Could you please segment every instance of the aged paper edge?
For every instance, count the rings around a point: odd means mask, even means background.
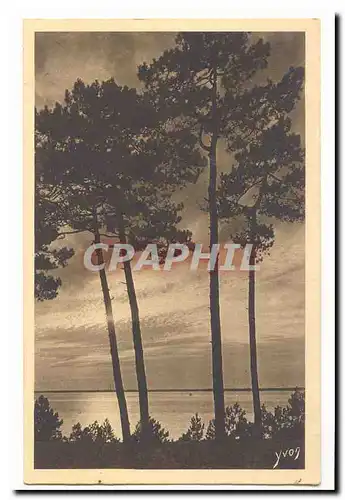
[[[293,484],[316,485],[320,483],[320,452],[321,440],[320,433],[321,407],[320,384],[321,362],[320,349],[320,278],[321,274],[320,213],[320,19],[215,19],[211,20],[185,19],[123,20],[101,19],[96,20],[78,19],[24,20],[24,117],[24,156],[23,177],[24,193],[23,212],[25,249],[24,254],[24,450],[24,480],[26,484],[140,484],[144,485],[193,484],[262,484],[289,485]],[[34,469],[34,431],[33,418],[34,386],[34,298],[33,294],[34,210],[34,40],[35,32],[46,31],[183,31],[304,31],[306,36],[306,81],[305,85],[306,107],[306,227],[305,231],[306,243],[305,251],[306,257],[305,275],[306,281],[305,307],[306,329],[305,344],[306,372],[306,461],[304,470],[145,470],[123,469],[94,469],[42,470]]]

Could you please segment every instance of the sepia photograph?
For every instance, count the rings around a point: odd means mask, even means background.
[[[131,483],[125,471],[149,471],[134,482],[154,482],[164,474],[184,472],[183,482],[205,482],[213,482],[210,473],[221,472],[213,481],[288,483],[319,482],[319,401],[318,246],[319,217],[318,112],[318,20],[295,20],[264,22],[226,21],[172,22],[113,22],[88,21],[92,26],[69,22],[27,21],[24,53],[26,97],[26,212],[32,255],[27,255],[25,355],[25,425],[26,467],[28,482],[105,483]]]

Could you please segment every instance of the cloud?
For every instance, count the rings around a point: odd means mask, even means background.
[[[104,344],[100,346],[93,342],[79,346],[69,345],[66,340],[62,347],[57,345],[55,349],[46,344],[46,352],[36,352],[36,372],[35,385],[37,391],[52,390],[94,390],[111,389],[113,385],[111,362],[106,332],[97,332],[98,338],[103,338]],[[211,349],[209,340],[202,337],[186,337],[172,337],[166,341],[166,345],[159,343],[145,347],[145,362],[149,389],[212,388]],[[287,338],[272,338],[271,342],[258,343],[258,355],[260,382],[262,387],[283,386],[304,386],[304,339]],[[223,358],[224,382],[226,387],[250,387],[249,343],[225,342],[223,346]],[[133,349],[124,349],[122,341],[118,345],[121,351],[120,360],[125,389],[137,389],[137,384],[135,375]],[[92,331],[85,333],[85,340],[91,339]],[[170,331],[171,336],[183,325],[175,325],[174,331]],[[152,333],[159,334],[158,328]]]
[[[161,52],[162,48],[167,46],[173,42],[173,33],[139,33],[85,32],[81,33],[71,32],[42,32],[36,33],[35,48],[36,92],[36,104],[39,108],[46,104],[51,105],[63,99],[65,89],[71,87],[78,77],[89,83],[96,79],[104,80],[114,76],[120,85],[138,86],[139,82],[136,75],[137,71],[137,66],[145,60],[150,60]]]
[[[139,272],[134,276],[140,298],[139,304],[146,365],[151,387],[209,387],[211,378],[208,288],[208,274],[204,271],[188,273],[181,267],[170,273]],[[108,388],[113,384],[105,318],[98,280],[92,285],[98,288],[98,299],[95,303],[95,289],[84,287],[83,294],[72,297],[63,295],[48,305],[53,309],[45,316],[37,316],[36,341],[36,386],[42,388]],[[304,268],[298,264],[301,258],[296,251],[296,247],[303,256],[303,247],[297,245],[304,233],[301,229],[295,233],[288,230],[291,245],[295,250],[296,265],[291,269],[290,261],[279,263],[280,274],[275,274],[276,259],[272,256],[265,261],[262,270],[257,273],[257,338],[260,346],[265,385],[276,385],[277,379],[284,385],[303,385],[303,365],[291,372],[281,365],[278,377],[279,360],[286,360],[291,354],[293,366],[303,362],[304,316]],[[248,359],[247,274],[228,273],[221,275],[221,309],[224,369],[228,383],[232,385],[243,383],[248,375]],[[130,314],[127,302],[117,299],[125,297],[124,289],[113,302],[117,336],[122,368],[127,387],[136,388]],[[273,345],[278,359],[272,361],[274,368],[264,367]],[[279,239],[276,251],[278,256],[282,253]],[[289,253],[288,239],[283,247],[285,252]]]

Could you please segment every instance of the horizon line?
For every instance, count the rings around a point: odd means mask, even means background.
[[[34,390],[34,393],[90,393],[116,393],[115,389],[78,389],[54,390],[48,389],[50,390]],[[166,389],[148,389],[147,393],[158,392],[213,392],[213,388],[186,388],[180,389],[176,388],[168,388]],[[297,389],[306,389],[302,386],[295,386],[291,387],[265,387],[258,389],[261,391],[293,391]],[[250,392],[253,390],[249,387],[245,388],[224,388],[224,392]],[[124,392],[131,393],[139,393],[138,389],[125,389]]]

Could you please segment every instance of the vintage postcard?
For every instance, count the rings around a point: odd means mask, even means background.
[[[320,66],[319,27],[318,19],[184,20],[25,20],[24,25],[24,187],[25,294],[24,301],[25,439],[24,480],[30,484],[318,484],[320,480],[320,204],[319,137]]]

